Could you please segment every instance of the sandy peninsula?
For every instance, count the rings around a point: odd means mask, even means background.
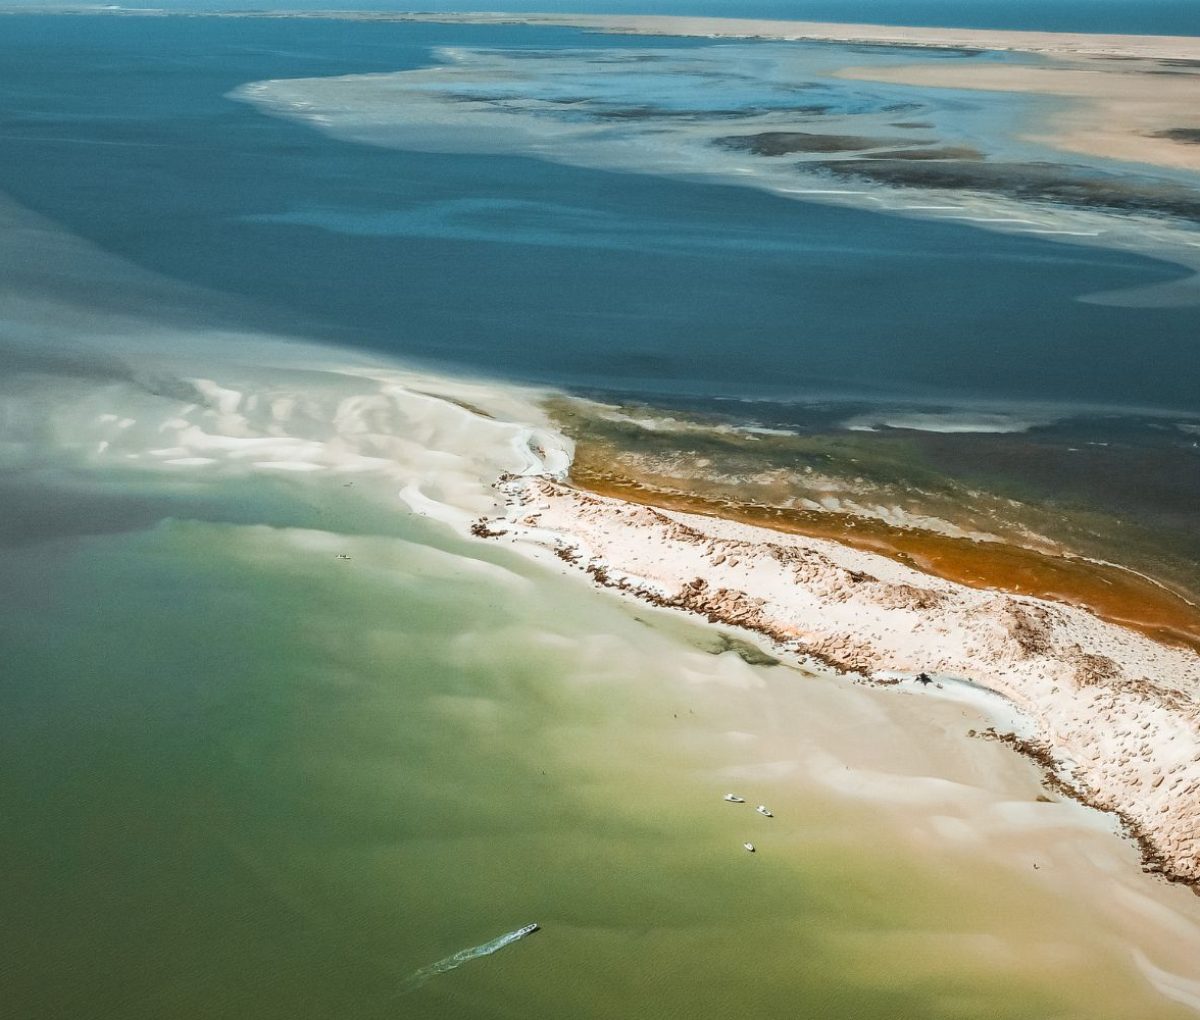
[[[1161,167],[1200,171],[1200,38],[988,30],[641,15],[465,14],[461,15],[413,15],[418,19],[500,23],[556,24],[619,34],[828,42],[937,49],[1009,51],[1042,55],[1043,63],[1027,65],[975,65],[944,61],[929,65],[845,70],[842,77],[924,87],[985,90],[1044,95],[1065,101],[1048,124],[1033,126],[1029,138],[1064,151],[1143,163]]]
[[[779,653],[877,682],[937,685],[965,684],[994,694],[1019,709],[1030,725],[1027,733],[993,734],[1041,764],[1051,782],[1086,803],[1117,814],[1142,848],[1145,868],[1200,888],[1200,659],[1193,650],[1166,646],[1071,606],[995,591],[973,589],[927,575],[884,557],[823,540],[774,532],[741,523],[639,506],[595,495],[545,475],[502,478],[497,486],[506,501],[505,515],[478,520],[473,533],[484,538],[504,536],[532,549],[549,549],[601,585],[650,603],[687,612],[769,639]]]

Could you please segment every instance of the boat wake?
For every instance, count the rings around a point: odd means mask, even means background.
[[[481,945],[462,950],[444,959],[418,970],[404,981],[403,992],[411,992],[422,986],[431,978],[451,971],[472,960],[492,954],[514,943],[539,930],[538,924],[530,924],[511,932],[507,933]]]

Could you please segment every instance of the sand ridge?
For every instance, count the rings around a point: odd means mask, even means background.
[[[455,13],[362,13],[353,16],[365,20],[395,20],[443,23],[500,24],[547,24],[588,29],[614,34],[626,34],[792,41],[818,41],[941,49],[969,49],[1000,50],[1061,55],[1085,55],[1158,59],[1200,59],[1200,38],[1189,36],[1084,33],[905,26],[851,23],[657,15],[459,12]],[[312,13],[298,16],[322,17],[345,17],[334,12]]]
[[[963,681],[1005,697],[1026,715],[1033,735],[1005,738],[1054,774],[1063,787],[1088,804],[1117,813],[1143,848],[1145,868],[1196,886],[1200,882],[1200,657],[1190,650],[1169,647],[1099,619],[1081,609],[1003,592],[972,589],[930,576],[880,556],[827,541],[773,532],[736,522],[633,505],[582,491],[550,476],[503,476],[497,486],[508,503],[504,517],[480,519],[473,532],[481,538],[505,536],[530,549],[549,549],[605,587],[615,588],[652,604],[683,610],[767,637],[787,654],[887,683],[926,672],[936,681]]]
[[[1050,58],[1043,66],[945,64],[889,69],[847,69],[843,78],[932,87],[1023,92],[1075,100],[1052,121],[1053,131],[1035,134],[1036,140],[1066,151],[1179,169],[1200,170],[1200,148],[1187,132],[1200,128],[1200,37],[1158,36],[894,26],[885,25],[645,15],[463,14],[409,16],[416,20],[563,25],[616,34],[838,43],[888,47],[1022,52]]]

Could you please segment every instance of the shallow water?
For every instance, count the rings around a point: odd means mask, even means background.
[[[467,521],[490,506],[489,480],[552,445],[527,394],[406,372],[377,356],[301,343],[330,336],[522,373],[530,355],[510,336],[474,346],[459,327],[468,316],[514,331],[525,309],[461,297],[466,275],[438,284],[433,253],[470,252],[476,281],[495,246],[422,247],[412,233],[384,246],[296,245],[296,228],[247,220],[329,193],[374,215],[405,192],[422,204],[478,199],[464,184],[490,166],[489,189],[542,203],[554,188],[622,228],[660,200],[677,229],[697,216],[699,237],[731,237],[730,213],[757,207],[764,227],[779,207],[758,196],[508,161],[419,157],[348,146],[219,98],[235,78],[393,67],[401,39],[446,42],[452,30],[365,30],[78,20],[45,38],[31,19],[4,36],[5,155],[0,180],[59,225],[1,207],[0,544],[0,855],[5,863],[3,1005],[19,1017],[774,1017],[798,1011],[826,1017],[1170,1017],[1194,1015],[1200,927],[1194,896],[1146,878],[1108,820],[1046,796],[1034,770],[999,746],[966,736],[987,721],[967,706],[749,663],[709,628],[596,593],[561,568],[463,537]],[[412,974],[533,920],[543,931],[409,989]],[[1071,255],[1080,282],[1162,275],[1153,263]],[[504,244],[516,281],[552,263],[542,246]],[[564,352],[554,371],[586,377],[600,350]],[[583,320],[584,297],[569,294],[551,331]],[[575,267],[581,276],[627,258],[604,247]],[[713,256],[703,253],[668,266],[675,280]],[[650,317],[650,286],[627,296]],[[689,293],[666,288],[669,312]]]
[[[488,1017],[637,1015],[774,1017],[800,1003],[826,1017],[1182,1017],[1200,941],[1194,896],[1146,878],[1108,820],[1045,795],[1034,769],[998,745],[968,738],[987,721],[968,705],[819,678],[764,661],[698,624],[595,592],[551,557],[538,564],[426,517],[478,514],[496,472],[521,468],[522,444],[550,444],[516,422],[537,418],[518,393],[408,374],[332,351],[198,326],[215,309],[193,305],[193,328],[148,320],[148,309],[201,300],[23,218],[4,230],[34,265],[51,245],[56,269],[140,298],[137,330],[113,310],[78,317],[56,301],[4,283],[8,327],[40,322],[60,353],[6,374],[0,400],[4,477],[25,503],[7,502],[0,562],[0,641],[5,649],[0,726],[0,848],[6,861],[5,1004],[22,1016]],[[413,987],[412,975],[533,920],[542,932]],[[442,390],[455,405],[412,393]],[[490,419],[457,405],[491,407]]]

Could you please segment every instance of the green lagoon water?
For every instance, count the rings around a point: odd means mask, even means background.
[[[1091,960],[1066,957],[1067,983],[1037,965],[1038,939],[1052,943],[1075,925],[1078,904],[1032,895],[987,861],[967,871],[955,854],[926,859],[889,837],[889,824],[783,776],[757,778],[752,789],[776,808],[773,821],[721,801],[723,774],[764,754],[727,737],[731,728],[805,744],[803,677],[783,668],[750,667],[693,627],[649,628],[628,611],[505,555],[414,528],[405,535],[331,540],[327,533],[174,521],[131,534],[60,540],[3,552],[5,679],[0,794],[6,874],[4,989],[7,1015],[26,1017],[735,1017],[936,1017],[1125,1016],[1136,981],[1106,977],[1089,990],[1079,978],[1111,949],[1101,939]],[[420,968],[536,919],[540,933],[408,991],[405,981]],[[1093,993],[1115,983],[1123,994],[1108,1008]],[[1175,1015],[1144,997],[1139,1016]]]

